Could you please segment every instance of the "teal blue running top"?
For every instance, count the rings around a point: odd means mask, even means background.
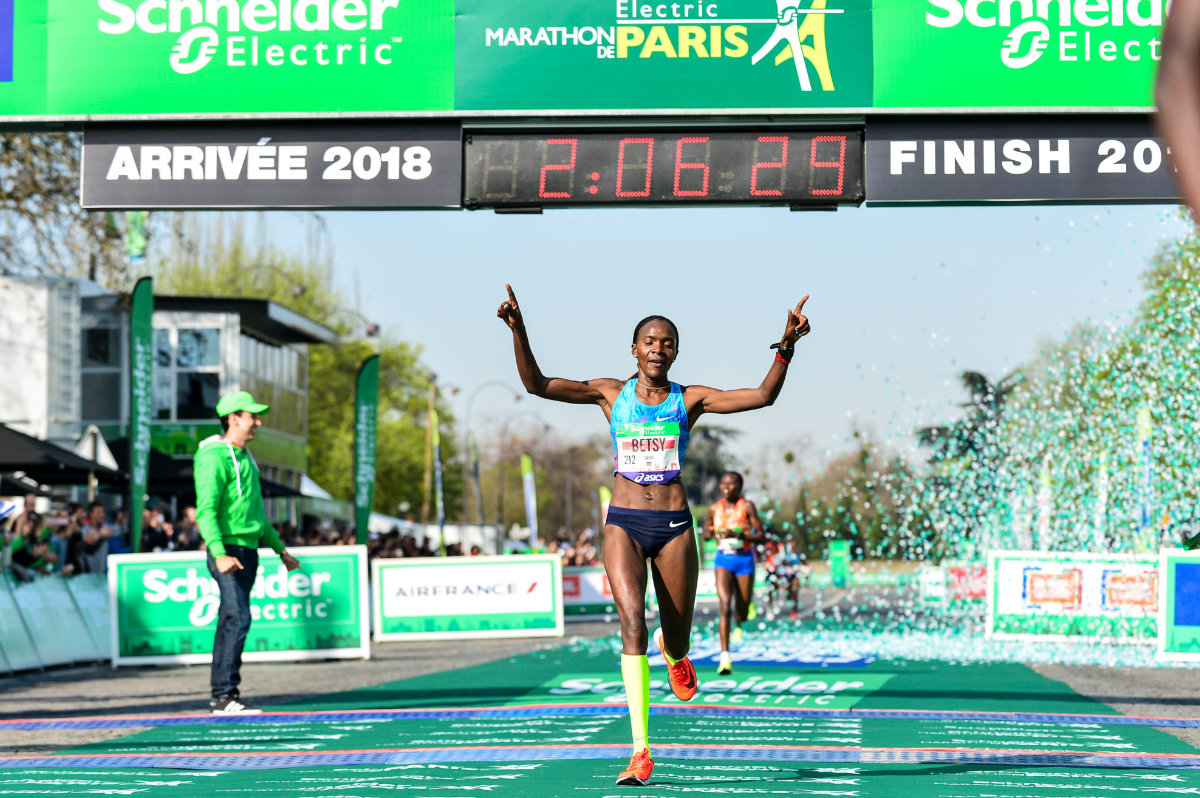
[[[614,449],[615,473],[639,484],[666,483],[678,477],[685,455],[690,433],[688,419],[680,384],[670,382],[670,393],[662,404],[654,406],[644,404],[636,397],[636,378],[628,381],[613,405],[610,428]]]

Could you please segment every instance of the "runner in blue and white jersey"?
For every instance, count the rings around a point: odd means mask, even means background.
[[[653,635],[667,663],[672,690],[679,700],[689,700],[697,690],[696,674],[688,658],[699,564],[692,515],[680,477],[691,428],[703,413],[736,413],[772,405],[781,390],[797,339],[809,332],[809,322],[802,313],[807,295],[789,312],[781,341],[771,347],[780,349],[761,384],[753,389],[721,390],[699,385],[683,386],[668,380],[668,372],[678,355],[679,335],[674,323],[662,316],[649,316],[635,325],[631,349],[638,370],[627,380],[604,378],[583,381],[546,377],[536,363],[514,291],[506,285],[508,296],[496,313],[512,331],[516,362],[525,389],[534,395],[566,403],[599,405],[609,422],[613,442],[615,483],[604,531],[604,564],[622,625],[622,673],[628,699],[633,735],[633,758],[618,778],[618,784],[644,785],[654,769],[648,742],[649,670],[646,654],[648,641],[644,604],[648,579],[653,577],[662,625]]]

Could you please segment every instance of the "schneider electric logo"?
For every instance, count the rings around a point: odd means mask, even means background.
[[[263,566],[258,567],[256,582],[251,594],[251,620],[297,620],[329,617],[331,599],[322,595],[332,576],[329,572],[289,572],[282,564],[268,574]],[[147,570],[142,577],[143,601],[155,605],[186,605],[188,622],[200,629],[216,622],[220,601],[219,591],[216,583],[207,572],[189,566],[182,576],[172,576],[167,570],[159,568]]]
[[[593,47],[597,59],[664,59],[681,61],[699,59],[749,59],[752,66],[764,61],[781,69],[790,63],[794,70],[801,91],[814,91],[813,72],[822,91],[835,90],[826,41],[827,20],[839,20],[845,9],[829,6],[829,0],[760,0],[753,17],[736,11],[723,12],[718,2],[663,2],[659,0],[615,0],[615,25],[488,27],[483,31],[485,47]]]
[[[229,67],[324,67],[350,65],[388,65],[392,63],[392,46],[402,39],[394,35],[387,41],[371,41],[365,33],[383,31],[389,11],[396,8],[401,0],[141,0],[97,0],[100,16],[97,22],[99,32],[118,37],[135,31],[156,36],[175,37],[168,60],[172,70],[181,75],[195,74],[217,59]]]
[[[1046,54],[1060,62],[1136,62],[1144,60],[1158,61],[1161,57],[1161,41],[1158,37],[1164,18],[1166,0],[1049,0],[927,0],[930,6],[925,15],[925,24],[937,28],[955,28],[965,24],[977,28],[994,28],[1005,33],[999,51],[1000,62],[1010,69],[1019,70],[1036,63]]]

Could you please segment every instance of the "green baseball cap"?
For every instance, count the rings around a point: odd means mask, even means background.
[[[235,391],[221,397],[216,406],[216,415],[222,418],[234,412],[244,411],[256,414],[267,414],[270,410],[269,405],[255,402],[251,394],[246,391]]]

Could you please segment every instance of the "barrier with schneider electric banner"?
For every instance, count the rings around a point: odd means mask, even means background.
[[[365,545],[294,548],[301,569],[289,573],[275,553],[266,549],[259,550],[259,571],[251,596],[252,624],[243,657],[244,661],[272,661],[370,657]],[[220,597],[202,552],[109,555],[108,565],[113,665],[192,663],[210,663]]]

